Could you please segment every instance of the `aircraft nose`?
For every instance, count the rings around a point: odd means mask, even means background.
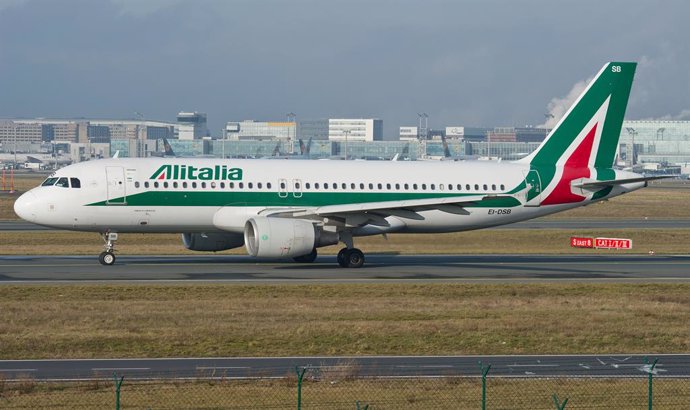
[[[33,192],[26,192],[17,199],[14,204],[14,210],[17,215],[21,218],[27,221],[32,222],[36,221],[36,213],[38,198]]]

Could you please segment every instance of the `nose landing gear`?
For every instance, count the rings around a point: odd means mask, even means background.
[[[110,266],[108,265],[113,265],[116,259],[114,253],[114,245],[118,238],[118,233],[106,232],[101,235],[105,243],[104,247],[104,251],[99,255],[99,262],[103,265]]]

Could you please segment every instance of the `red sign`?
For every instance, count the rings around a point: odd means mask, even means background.
[[[595,242],[594,246],[597,248],[612,249],[632,249],[632,239],[616,238],[595,238],[594,242]]]
[[[570,238],[571,242],[571,247],[588,248],[593,248],[594,246],[594,242],[593,238],[581,237],[572,237]]]

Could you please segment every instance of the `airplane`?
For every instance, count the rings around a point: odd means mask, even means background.
[[[14,210],[23,220],[54,228],[101,233],[106,245],[98,260],[105,266],[115,263],[115,244],[118,233],[181,233],[183,245],[189,250],[214,252],[244,246],[250,256],[265,258],[291,258],[300,263],[314,262],[318,247],[344,243],[336,258],[341,267],[361,268],[365,261],[364,253],[354,246],[355,237],[395,233],[437,233],[473,230],[513,223],[559,212],[615,197],[647,186],[648,181],[658,178],[615,169],[613,164],[624,115],[636,67],[633,62],[611,62],[604,65],[595,78],[536,150],[520,160],[499,162],[489,161],[338,161],[171,158],[125,158],[96,160],[67,166],[50,175],[41,185],[23,194],[15,203]]]

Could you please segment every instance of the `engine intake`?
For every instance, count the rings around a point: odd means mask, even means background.
[[[242,234],[236,233],[182,233],[182,240],[185,247],[190,250],[199,251],[219,251],[231,249],[239,247],[244,244],[244,238]]]

